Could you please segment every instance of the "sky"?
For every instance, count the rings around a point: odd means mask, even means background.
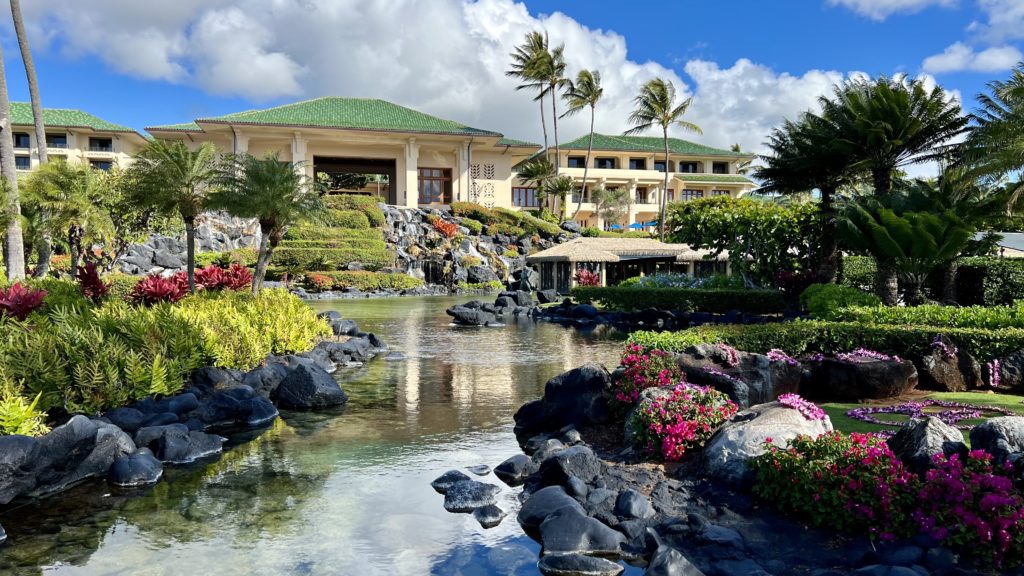
[[[970,110],[988,81],[1007,77],[1011,68],[1024,58],[1024,0],[616,0],[173,0],[32,0],[22,3],[45,106],[77,108],[137,129],[329,95],[380,98],[479,128],[499,131],[510,137],[541,142],[539,113],[530,93],[515,90],[515,81],[505,76],[511,51],[529,30],[546,30],[554,44],[564,43],[570,76],[584,68],[601,71],[605,92],[595,120],[599,132],[621,133],[638,87],[655,76],[673,81],[681,97],[694,97],[687,119],[703,128],[703,135],[674,134],[721,148],[738,142],[746,151],[763,152],[766,135],[783,120],[815,107],[817,98],[851,75],[906,74],[940,84]],[[9,15],[0,13],[0,41],[12,100],[28,100],[28,90]],[[581,115],[559,122],[561,141],[586,134],[588,118]]]

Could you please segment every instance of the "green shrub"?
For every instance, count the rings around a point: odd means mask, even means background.
[[[456,285],[456,289],[463,291],[495,291],[502,290],[505,286],[499,281],[496,280],[483,283],[477,283],[461,282]]]
[[[400,291],[418,287],[424,284],[423,280],[401,273],[386,273],[363,271],[337,271],[335,272],[320,272],[307,274],[303,281],[303,286],[312,291],[337,290],[352,288],[365,292],[384,290]]]
[[[537,234],[545,238],[552,238],[556,237],[562,233],[562,229],[557,223],[553,223],[537,217],[527,212],[519,211],[501,207],[492,209],[494,213],[505,222],[523,229],[529,234]]]
[[[1024,259],[988,258],[965,258],[960,262],[957,278],[957,294],[959,303],[967,305],[1008,305],[1019,299],[1024,299]]]
[[[222,252],[210,251],[208,252],[197,252],[195,255],[195,264],[197,268],[213,265],[222,265],[222,263],[226,257],[226,254]]]
[[[370,228],[370,223],[368,218],[363,212],[356,210],[344,210],[332,209],[327,211],[323,218],[324,225],[331,227],[354,229],[366,229]]]
[[[375,229],[362,229],[334,228],[306,225],[289,228],[284,237],[286,243],[293,241],[309,241],[342,240],[348,239],[355,240],[374,240],[383,241],[383,236],[381,230]]]
[[[868,307],[860,306],[839,308],[830,315],[832,320],[888,325],[919,325],[993,329],[1008,328],[1024,328],[1024,300],[1010,306],[981,306],[961,307],[934,305],[927,305],[912,307],[884,307],[880,306]]]
[[[869,292],[873,291],[875,282],[876,270],[876,265],[873,258],[865,256],[844,256],[842,260],[842,276],[840,282],[841,284]]]
[[[140,281],[141,277],[118,273],[107,275],[103,280],[109,284],[108,299],[127,301],[136,284]]]
[[[582,229],[581,234],[584,237],[599,237],[601,234],[601,229],[594,227],[587,227]]]
[[[451,203],[450,207],[453,215],[460,217],[473,219],[484,224],[493,224],[499,220],[497,214],[492,210],[482,205],[474,203],[457,201]]]
[[[785,309],[785,302],[780,292],[772,290],[682,288],[646,288],[634,286],[594,287],[577,286],[572,289],[572,297],[581,302],[597,304],[604,308],[614,310],[640,310],[654,307],[659,309],[721,313],[737,310],[756,314],[779,313]]]
[[[810,312],[815,318],[826,319],[832,319],[835,312],[840,309],[851,306],[881,306],[881,300],[876,296],[853,287],[835,284],[811,284],[800,296],[801,308]]]
[[[512,259],[518,258],[520,255],[518,250],[514,248],[509,247],[503,253],[504,257]]]
[[[463,256],[460,262],[463,267],[471,267],[478,266],[482,264],[481,258],[474,256]]]
[[[599,236],[601,237],[616,238],[638,238],[649,239],[655,236],[650,232],[638,230],[627,230],[625,231],[600,231]]]
[[[32,278],[21,281],[33,288],[48,292],[39,311],[43,314],[47,314],[57,309],[73,307],[79,309],[83,309],[89,306],[89,302],[82,293],[77,283],[71,280],[52,278]]]
[[[676,332],[634,332],[628,339],[644,348],[678,351],[692,345],[710,343],[724,343],[741,350],[764,354],[773,349],[780,349],[792,355],[817,352],[827,353],[844,352],[863,347],[906,358],[912,358],[930,352],[932,342],[939,333],[952,340],[959,348],[968,352],[981,362],[1004,357],[1024,347],[1024,328],[1005,328],[993,330],[978,328],[954,328],[947,326],[907,326],[864,324],[857,322],[836,322],[816,320],[802,320],[790,322],[755,325],[707,325]]]
[[[334,239],[314,240],[287,240],[281,243],[281,247],[292,248],[325,248],[344,249],[346,248],[357,249],[361,248],[368,249],[380,248],[384,246],[383,240],[373,238],[338,238]]]
[[[482,233],[484,225],[480,222],[471,218],[466,217],[461,220],[461,225],[467,228],[471,233],[475,235],[479,235]]]
[[[379,246],[368,248],[313,248],[282,246],[275,250],[270,260],[273,264],[297,271],[316,271],[335,270],[352,262],[359,262],[368,268],[378,269],[390,263],[391,259],[386,250],[385,246],[382,242]]]
[[[34,398],[30,399],[22,395],[19,387],[9,380],[0,379],[0,435],[15,435],[37,436],[50,431],[45,423],[47,414],[37,408],[42,395],[37,394]]]
[[[370,226],[377,228],[384,226],[386,220],[378,200],[374,197],[354,195],[330,195],[323,198],[324,204],[329,208],[337,210],[354,210],[362,212],[367,218]]]
[[[216,263],[224,267],[233,263],[237,263],[247,267],[255,267],[259,250],[255,248],[239,248],[225,253],[221,261]]]
[[[498,235],[507,235],[515,238],[519,238],[527,235],[526,231],[522,228],[508,223],[498,222],[500,223],[489,224],[486,228],[486,233],[491,236]]]

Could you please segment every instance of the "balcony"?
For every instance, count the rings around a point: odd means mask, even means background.
[[[112,145],[108,146],[95,145],[91,145],[87,148],[89,152],[94,152],[113,153],[114,151]]]

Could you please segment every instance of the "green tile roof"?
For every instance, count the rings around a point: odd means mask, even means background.
[[[498,144],[499,146],[522,147],[537,148],[541,148],[540,144],[519,140],[504,137],[499,140]]]
[[[593,146],[594,151],[614,151],[631,152],[664,153],[664,141],[662,137],[604,135],[595,132]],[[684,155],[709,156],[724,156],[736,158],[744,158],[752,156],[752,154],[719,149],[688,141],[675,138],[668,139],[670,153]],[[561,149],[571,149],[584,150],[588,149],[589,133],[569,142],[559,144]]]
[[[43,108],[43,120],[45,126],[76,128],[90,128],[97,131],[112,132],[136,132],[128,127],[108,122],[93,115],[76,109]],[[34,124],[34,116],[29,102],[11,102],[11,125],[30,126]]]
[[[253,110],[214,117],[197,119],[195,123],[249,124],[253,125],[310,127],[454,135],[479,136],[503,136],[498,133],[469,127],[454,121],[442,119],[382,100],[338,97],[323,97],[260,110]],[[180,131],[195,130],[189,123],[167,126],[154,126],[153,130],[176,130]]]
[[[189,122],[185,123],[176,124],[147,127],[147,130],[171,131],[188,132],[203,132],[199,125],[194,122]]]
[[[685,174],[677,174],[676,178],[686,182],[691,182],[696,183],[700,182],[723,183],[738,183],[749,184],[754,182],[744,175],[730,174],[715,174],[693,173],[687,173]]]

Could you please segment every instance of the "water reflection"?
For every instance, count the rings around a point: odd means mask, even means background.
[[[441,298],[316,302],[317,309],[337,309],[406,355],[404,362],[374,361],[364,369],[338,376],[350,396],[349,406],[333,413],[286,413],[274,427],[254,441],[233,446],[214,464],[168,470],[165,481],[143,491],[116,491],[98,482],[67,494],[0,513],[11,539],[0,553],[0,574],[139,574],[144,575],[297,574],[421,575],[426,574],[535,574],[537,546],[523,535],[512,517],[495,529],[482,530],[470,516],[446,514],[428,482],[446,469],[486,463],[493,466],[517,450],[509,416],[522,403],[539,395],[545,380],[584,361],[614,362],[621,343],[582,335],[554,325],[525,323],[504,328],[450,327],[443,310],[456,300]],[[504,490],[499,505],[514,511],[516,491]]]

